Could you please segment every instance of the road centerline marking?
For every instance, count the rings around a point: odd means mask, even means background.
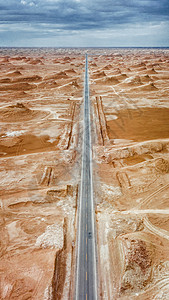
[[[91,131],[90,108],[89,90],[88,75],[88,58],[86,54],[85,78],[84,89],[84,101],[83,114],[84,118],[83,123],[83,132],[82,155],[81,182],[78,212],[79,214],[78,228],[77,243],[77,264],[75,300],[81,300],[89,297],[90,300],[98,300],[97,291],[97,282],[96,259],[95,230],[95,209],[93,201],[93,188],[92,165],[92,152]],[[86,255],[86,261],[84,260]]]

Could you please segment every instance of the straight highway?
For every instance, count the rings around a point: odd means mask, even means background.
[[[96,252],[95,229],[95,211],[93,197],[93,189],[92,166],[92,159],[91,136],[90,106],[89,90],[88,73],[88,56],[86,55],[85,73],[84,94],[84,113],[83,134],[82,157],[81,184],[79,207],[78,241],[77,260],[76,285],[75,300],[97,300],[97,283],[96,260]]]

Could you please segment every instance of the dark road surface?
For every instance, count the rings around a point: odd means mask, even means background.
[[[94,300],[98,299],[97,294],[97,283],[96,260],[95,231],[95,212],[93,200],[93,191],[92,168],[92,160],[91,137],[90,112],[89,85],[88,80],[88,58],[86,54],[85,78],[84,93],[84,115],[82,157],[81,185],[80,202],[79,212],[78,237],[78,249],[77,266],[76,283],[76,287],[75,300]]]

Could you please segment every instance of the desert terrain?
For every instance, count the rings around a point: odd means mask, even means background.
[[[157,49],[131,49],[120,49],[114,51],[106,50],[104,54],[100,53],[100,56],[92,56],[90,63],[90,83],[93,108],[93,121],[94,139],[93,154],[95,169],[95,199],[97,203],[96,215],[98,252],[99,265],[98,274],[100,282],[101,299],[169,299],[169,202],[169,123],[169,51]]]
[[[4,300],[40,300],[73,299],[75,280],[77,220],[81,165],[81,144],[83,117],[83,93],[85,58],[85,52],[89,55],[90,90],[92,127],[94,195],[96,215],[98,265],[98,286],[101,299],[137,299],[141,300],[156,299],[168,299],[169,287],[169,116],[169,49],[26,49],[2,49],[0,51],[0,233],[0,299]]]
[[[1,235],[0,246],[0,299],[26,299],[69,299],[72,295],[74,272],[77,204],[79,175],[80,169],[78,163],[79,148],[80,110],[83,94],[83,76],[84,58],[78,53],[68,53],[63,50],[27,49],[1,49],[0,58],[0,185],[0,229]]]

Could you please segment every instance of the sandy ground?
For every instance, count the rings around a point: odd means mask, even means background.
[[[0,299],[39,300],[73,299],[75,272],[75,256],[78,194],[79,190],[80,172],[82,113],[81,108],[83,98],[84,60],[85,49],[47,49],[0,49],[0,56],[0,234]],[[137,299],[141,300],[156,299],[168,299],[169,289],[169,206],[168,202],[169,192],[169,97],[169,51],[160,49],[92,49],[87,51],[89,55],[90,87],[92,110],[94,185],[96,207],[96,217],[98,256],[98,270],[100,299]]]
[[[169,87],[169,50],[124,50],[106,50],[98,56],[93,56],[90,62],[90,80],[92,92],[93,114],[93,127],[95,139],[94,151],[95,177],[95,198],[97,202],[97,212],[96,221],[98,233],[98,248],[100,291],[101,299],[169,299],[169,205],[168,201],[169,193],[169,99],[168,95]]]
[[[79,174],[80,169],[78,165],[79,150],[78,145],[80,125],[79,120],[83,91],[83,79],[84,57],[77,53],[69,53],[62,50],[5,49],[1,49],[0,58],[0,226],[0,299],[14,299],[21,300],[32,299],[36,300],[65,299],[71,298],[73,293],[74,278],[76,227],[76,220]]]

